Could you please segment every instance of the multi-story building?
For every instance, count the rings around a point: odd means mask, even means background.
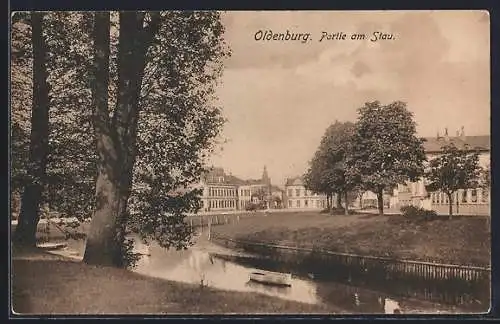
[[[479,164],[482,168],[490,170],[490,136],[465,136],[463,127],[454,137],[450,137],[446,129],[443,136],[429,137],[425,139],[424,148],[428,162],[442,153],[442,147],[447,144],[453,144],[459,148],[466,148],[479,152]],[[407,205],[411,205],[437,211],[439,213],[448,213],[449,207],[449,203],[447,195],[439,191],[431,192],[427,192],[426,187],[429,183],[426,179],[421,178],[418,182],[409,182],[404,185],[399,185],[395,193],[397,196],[397,208]],[[454,193],[453,200],[453,213],[463,214],[490,215],[490,188],[469,188],[467,189],[461,189]]]
[[[208,172],[203,175],[199,187],[203,189],[202,200],[203,204],[202,211],[206,212],[213,211],[245,210],[253,204],[261,206],[265,208],[281,208],[282,195],[279,188],[271,185],[271,181],[268,175],[265,165],[261,179],[249,180],[243,180],[236,177],[231,174],[227,175],[222,168],[213,168]]]
[[[326,196],[314,193],[312,191],[305,188],[303,177],[297,177],[293,178],[286,179],[285,190],[284,194],[285,196],[285,207],[291,209],[324,209],[327,205],[326,200]]]
[[[231,175],[226,175],[222,168],[214,168],[203,175],[201,182],[201,188],[203,189],[202,200],[202,210],[206,212],[211,211],[221,211],[236,210],[238,207],[238,184],[243,181]]]

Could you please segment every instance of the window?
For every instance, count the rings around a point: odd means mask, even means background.
[[[435,204],[436,202],[436,194],[435,193],[431,193],[432,204]]]
[[[467,192],[468,191],[464,190],[462,192],[462,203],[466,203],[467,201]]]
[[[288,206],[291,207],[292,207],[292,202],[290,199],[288,202]]]
[[[318,200],[316,200],[316,207],[319,208],[320,206],[320,201]]]
[[[288,196],[291,197],[293,196],[293,190],[292,189],[288,189]]]
[[[297,200],[296,203],[296,207],[300,207],[300,200]]]
[[[444,198],[444,203],[448,204],[449,202],[448,194],[447,196],[445,193]]]
[[[477,202],[477,190],[475,189],[474,188],[471,192],[471,194],[472,202],[475,203]]]
[[[308,207],[308,200],[305,200],[305,205],[304,203],[305,207]]]
[[[300,189],[296,189],[296,196],[299,197],[300,195]]]

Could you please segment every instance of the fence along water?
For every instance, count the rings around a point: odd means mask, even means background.
[[[278,261],[289,261],[295,259],[299,262],[305,258],[319,260],[332,264],[358,268],[360,272],[370,273],[370,275],[380,275],[388,279],[403,279],[411,277],[424,280],[440,280],[474,282],[489,282],[491,274],[491,267],[485,267],[458,265],[395,259],[383,257],[365,256],[347,253],[341,253],[317,249],[311,249],[269,244],[260,242],[252,242],[240,240],[235,240],[218,234],[212,233],[212,240],[220,244],[237,248],[242,248],[267,255],[271,255]]]

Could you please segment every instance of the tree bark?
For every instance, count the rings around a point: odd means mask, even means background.
[[[46,174],[48,150],[49,120],[49,103],[46,62],[46,50],[45,41],[43,35],[43,20],[44,14],[41,12],[32,12],[31,15],[33,58],[33,96],[31,122],[31,132],[29,158],[28,168],[27,172],[30,178],[30,182],[25,186],[21,201],[21,209],[17,227],[14,236],[15,243],[22,246],[35,247],[37,226],[40,218],[39,211]]]
[[[448,197],[449,203],[449,219],[452,219],[453,212],[452,210],[453,208],[452,193],[446,193]]]
[[[94,76],[92,80],[93,121],[93,125],[96,137],[96,149],[98,156],[98,175],[96,183],[96,205],[87,238],[84,260],[87,264],[96,264],[110,266],[123,266],[123,261],[121,255],[121,243],[116,234],[116,229],[119,211],[119,183],[120,167],[117,146],[117,137],[110,125],[109,120],[108,97],[110,40],[110,12],[96,12],[94,26]]]
[[[379,215],[381,215],[381,217],[384,213],[383,196],[383,189],[379,188],[377,191],[377,195],[378,207]]]
[[[346,191],[348,190],[344,191],[345,208],[345,215],[349,215],[348,199],[348,191]]]
[[[127,218],[127,204],[132,184],[133,169],[137,152],[136,141],[139,111],[139,100],[146,59],[146,53],[159,27],[160,17],[158,13],[151,13],[152,19],[147,27],[143,27],[145,13],[135,12],[120,12],[120,30],[118,54],[118,95],[115,109],[111,122],[109,118],[109,111],[107,102],[109,77],[109,13],[96,13],[94,33],[95,51],[95,80],[93,90],[94,105],[96,109],[94,116],[94,125],[97,137],[97,150],[99,154],[99,172],[96,187],[96,208],[92,222],[84,259],[87,263],[122,267],[126,266],[123,248]]]
[[[336,208],[342,208],[341,198],[342,200],[342,198],[340,190],[339,192],[338,192],[334,195],[336,195]]]
[[[137,153],[137,131],[140,108],[140,97],[146,62],[146,54],[160,25],[160,13],[151,13],[151,20],[147,27],[143,27],[145,17],[144,13],[130,12],[120,12],[120,28],[118,65],[119,81],[119,95],[113,119],[113,126],[117,129],[123,166],[120,178],[121,182],[121,189],[119,209],[120,229],[120,235],[124,240],[128,200],[132,186],[133,170]]]

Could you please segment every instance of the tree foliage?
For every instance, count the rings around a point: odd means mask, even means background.
[[[95,179],[95,154],[93,150],[93,135],[90,125],[91,106],[88,85],[88,68],[91,61],[89,54],[91,40],[88,35],[91,13],[61,12],[49,12],[44,15],[43,37],[45,41],[49,95],[49,130],[47,174],[44,184],[43,203],[50,205],[50,209],[59,214],[83,219],[91,216]],[[12,19],[11,96],[11,135],[12,161],[11,177],[14,191],[21,191],[27,180],[26,173],[27,151],[31,126],[29,105],[32,99],[32,53],[30,19],[30,13],[16,13]]]
[[[44,13],[37,12],[31,14],[30,20],[31,22],[32,66],[33,76],[32,89],[31,128],[28,161],[26,165],[26,178],[24,182],[20,211],[19,220],[14,237],[16,242],[22,245],[35,247],[36,243],[36,235],[37,227],[40,215],[40,208],[46,175],[48,148],[49,114],[49,99],[47,77],[46,41],[43,35],[43,23]]]
[[[348,175],[355,183],[359,183],[364,189],[373,191],[377,194],[378,200],[379,213],[383,215],[383,195],[384,191],[392,190],[397,184],[404,184],[407,180],[416,181],[423,173],[423,163],[426,159],[423,146],[423,140],[416,137],[416,124],[413,119],[413,115],[407,108],[405,103],[398,101],[393,102],[387,105],[382,105],[377,101],[367,103],[358,110],[358,117],[352,139],[349,156],[347,161],[348,167]]]
[[[427,187],[428,191],[434,191],[439,190],[443,192],[448,196],[449,208],[449,216],[452,218],[453,194],[460,189],[475,188],[480,186],[482,169],[479,165],[479,153],[471,150],[466,147],[462,149],[457,148],[453,143],[443,146],[441,155],[429,161],[429,166],[425,174],[430,183]]]
[[[304,180],[307,188],[317,193],[323,193],[329,196],[336,192],[338,199],[338,204],[340,204],[340,198],[355,187],[355,184],[351,181],[346,172],[346,160],[350,150],[350,145],[354,124],[350,122],[342,123],[337,121],[328,127],[315,154],[305,175]],[[346,213],[348,204],[346,200]]]
[[[215,87],[222,72],[223,59],[230,54],[223,37],[224,30],[218,12],[173,12],[137,13],[143,16],[143,27],[150,26],[152,16],[159,17],[158,30],[144,53],[144,76],[141,80],[137,108],[136,150],[128,169],[131,174],[129,196],[123,215],[127,218],[128,229],[147,239],[157,239],[162,246],[184,247],[188,242],[190,236],[183,221],[185,213],[199,209],[199,193],[190,186],[199,178],[206,158],[215,147],[220,130],[225,121],[215,95]],[[44,194],[45,202],[62,216],[76,216],[82,219],[90,217],[96,202],[95,193],[97,170],[96,139],[92,126],[91,78],[93,74],[93,32],[94,12],[49,12],[44,17],[44,38],[47,44],[50,119],[49,148],[46,183]],[[12,129],[12,184],[21,189],[25,180],[29,142],[32,77],[29,14],[17,15],[13,15],[12,50]],[[110,46],[108,100],[109,107],[116,107],[120,82],[119,68],[120,40],[120,27],[119,13],[112,11],[110,22]]]
[[[138,233],[144,238],[158,240],[162,246],[186,247],[184,243],[189,237],[183,218],[187,212],[196,212],[201,207],[199,197],[200,193],[191,184],[199,181],[206,159],[215,147],[215,141],[225,121],[215,95],[215,88],[221,75],[225,57],[230,54],[223,37],[224,29],[218,12],[165,12],[158,32],[147,54],[147,62],[141,95],[141,109],[138,126],[138,152],[133,178],[133,189],[130,199],[130,222],[134,231]]]

